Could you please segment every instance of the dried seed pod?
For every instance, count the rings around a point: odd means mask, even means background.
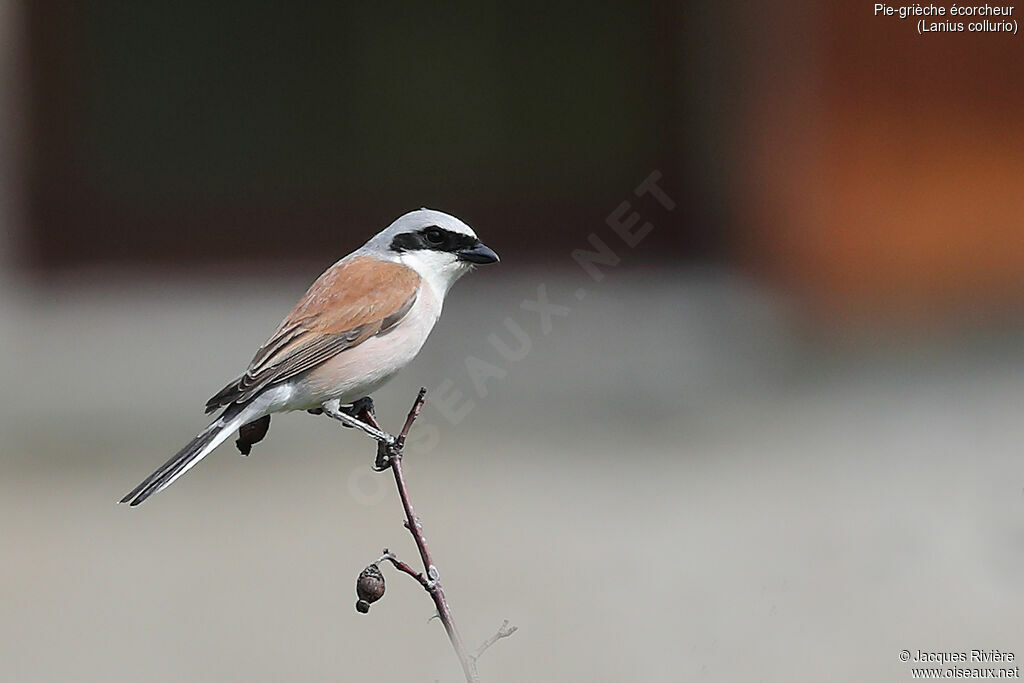
[[[357,611],[361,613],[367,613],[371,603],[375,602],[381,598],[385,591],[385,582],[384,577],[379,568],[376,564],[371,564],[364,569],[360,574],[357,580],[356,589],[358,599],[356,606]]]

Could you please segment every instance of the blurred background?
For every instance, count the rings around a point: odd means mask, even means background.
[[[406,463],[409,482],[466,641],[480,643],[507,617],[521,629],[480,660],[485,681],[909,680],[898,651],[999,649],[1023,656],[1024,470],[1020,412],[1024,370],[1024,70],[1019,37],[1003,33],[917,34],[912,21],[873,16],[872,2],[457,3],[443,8],[393,3],[88,3],[0,0],[0,539],[0,679],[13,681],[460,680],[459,668],[419,586],[388,572],[389,594],[366,616],[354,613],[354,577],[386,547],[415,560],[388,477],[369,472],[374,448],[358,435],[306,414],[275,417],[269,437],[244,461],[227,444],[168,491],[133,511],[113,503],[204,426],[203,401],[237,373],[309,283],[329,265],[407,210],[429,205],[466,219],[504,259],[460,282],[421,357],[375,397],[381,419],[396,430],[419,385],[433,392]],[[597,281],[579,262],[597,239],[616,255]],[[653,227],[632,247],[608,225],[634,213]],[[544,319],[534,302],[544,297],[560,307]],[[665,195],[635,190],[651,178]]]

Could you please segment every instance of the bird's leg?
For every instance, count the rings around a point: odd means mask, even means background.
[[[374,414],[374,405],[372,399],[368,396],[360,399],[347,406],[339,404],[337,409],[342,412],[354,418],[360,419],[372,426],[380,428],[373,418]],[[320,415],[324,413],[324,407],[317,407],[305,411],[313,415]],[[345,428],[354,428],[352,424],[342,423]]]
[[[375,417],[373,401],[371,397],[365,397],[353,403],[350,408],[351,413],[372,427],[379,429],[381,428]],[[390,469],[391,459],[394,455],[394,440],[386,441],[378,441],[377,453],[373,469],[379,472]]]
[[[324,414],[341,422],[345,425],[359,429],[380,442],[391,444],[394,440],[394,437],[381,430],[373,417],[373,413],[364,411],[364,415],[369,415],[369,420],[374,426],[351,415],[351,408],[346,409],[342,408],[339,401],[335,399],[324,403],[322,407]]]
[[[353,403],[350,408],[352,414],[374,428],[380,429],[380,424],[375,420],[374,405],[371,397],[367,396]],[[390,469],[391,459],[395,455],[394,448],[394,440],[390,441],[378,441],[377,453],[373,469],[378,472]]]
[[[236,446],[244,457],[250,454],[252,446],[262,440],[266,435],[268,431],[270,422],[270,415],[265,416],[241,426],[238,431],[239,437],[236,441]]]

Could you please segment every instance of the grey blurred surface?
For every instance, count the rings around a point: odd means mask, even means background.
[[[440,435],[433,449],[418,443],[407,459],[409,482],[465,638],[478,644],[507,617],[521,630],[489,650],[480,663],[486,681],[909,681],[899,650],[997,648],[1024,656],[1020,625],[1024,552],[1024,424],[1020,417],[1024,354],[1019,331],[891,344],[882,352],[838,352],[803,338],[785,303],[728,274],[709,271],[616,273],[576,301],[580,278],[567,273],[476,274],[458,285],[422,357],[376,396],[380,418],[395,429],[419,385],[435,388],[447,379],[476,405],[457,427],[429,406],[419,429]],[[226,444],[174,486],[134,511],[113,503],[204,425],[202,402],[243,365],[307,283],[241,276],[233,279],[153,279],[151,286],[78,278],[33,291],[7,282],[0,300],[3,390],[0,405],[0,679],[14,681],[457,681],[460,671],[425,595],[408,579],[388,571],[388,593],[366,617],[353,611],[355,575],[386,546],[410,561],[416,558],[389,479],[369,472],[373,449],[364,438],[319,417],[274,416],[269,438],[243,460]],[[486,340],[508,316],[528,331],[532,348],[519,362],[504,362]],[[538,317],[519,306],[543,282],[551,299],[572,309],[544,335]],[[477,396],[464,364],[468,355],[491,362],[506,374]]]

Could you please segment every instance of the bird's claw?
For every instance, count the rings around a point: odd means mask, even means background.
[[[378,442],[376,459],[373,467],[374,471],[381,472],[390,468],[392,459],[401,456],[395,447],[393,439],[386,442],[382,441]]]

